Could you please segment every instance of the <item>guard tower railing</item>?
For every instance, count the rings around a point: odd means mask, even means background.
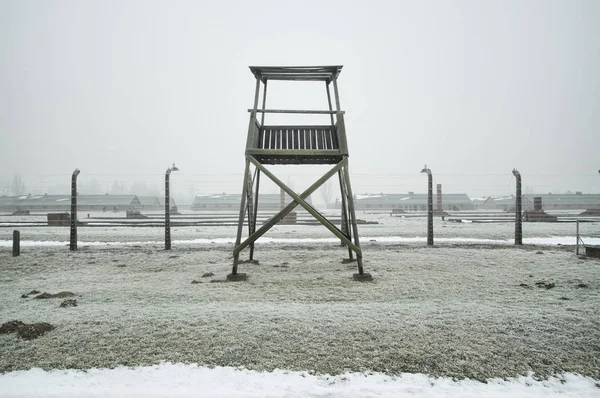
[[[246,153],[253,156],[260,162],[264,164],[335,164],[341,161],[344,154],[348,154],[345,131],[341,131],[344,127],[343,112],[329,111],[266,110],[260,109],[255,112],[251,111],[251,123],[252,129]],[[311,114],[328,114],[335,117],[336,122],[329,125],[261,125],[257,117],[257,113],[275,113],[292,114],[296,113]]]

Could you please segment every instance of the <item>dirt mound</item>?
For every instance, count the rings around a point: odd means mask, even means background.
[[[13,320],[15,321],[10,321],[5,323],[0,326],[0,334],[6,334],[16,332],[22,327],[26,325],[22,322],[17,320]]]
[[[551,282],[539,281],[541,282],[536,282],[535,285],[540,288],[551,289],[555,287],[555,283]]]
[[[33,298],[37,299],[44,299],[53,298],[53,295],[49,293],[45,292],[40,294],[37,296]]]
[[[47,332],[52,330],[56,327],[50,324],[45,322],[40,322],[42,323],[27,324],[18,329],[17,333],[22,339],[29,340],[35,339],[41,336]]]
[[[77,307],[78,305],[76,300],[74,299],[67,299],[69,300],[64,300],[60,305],[61,308],[73,307]]]
[[[76,296],[75,295],[74,293],[66,291],[62,291],[60,292],[55,294],[51,294],[46,292],[42,293],[35,297],[33,298],[38,299],[61,298],[72,297]]]
[[[35,339],[43,335],[48,331],[52,330],[56,327],[46,322],[26,324],[21,321],[15,320],[4,323],[0,328],[0,334],[17,333],[22,339],[29,340]]]
[[[61,292],[54,294],[53,297],[58,298],[74,297],[75,295],[74,293],[66,291],[61,291]]]

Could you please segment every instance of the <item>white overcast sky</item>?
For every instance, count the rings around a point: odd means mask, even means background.
[[[519,168],[525,185],[537,191],[564,190],[600,191],[600,1],[553,0],[479,1],[56,1],[0,0],[0,180],[7,181],[17,172],[36,188],[36,180],[69,175],[75,167],[82,169],[81,177],[111,181],[140,174],[156,180],[173,161],[180,169],[180,185],[194,183],[196,193],[227,190],[232,193],[240,192],[248,121],[247,109],[252,106],[255,82],[247,65],[344,65],[339,81],[342,107],[345,111],[354,191],[425,191],[424,176],[417,174],[426,162],[438,182],[447,184],[447,190],[477,195],[511,191],[514,181],[510,170]],[[267,107],[325,108],[325,88],[310,84],[272,82]],[[213,178],[232,182],[227,187],[201,183],[204,174],[224,175]],[[496,186],[485,186],[487,177],[501,176]],[[294,176],[302,169],[287,167],[282,174]]]

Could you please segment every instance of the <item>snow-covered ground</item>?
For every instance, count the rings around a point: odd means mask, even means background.
[[[425,220],[361,214],[381,224],[360,226],[366,270],[374,275],[373,283],[353,282],[356,263],[341,263],[347,253],[323,226],[277,226],[256,247],[257,264],[240,264],[240,272],[248,272],[248,282],[220,283],[230,271],[234,227],[173,227],[173,251],[163,251],[163,229],[142,227],[80,227],[78,252],[67,250],[68,228],[30,227],[20,230],[24,240],[21,257],[10,256],[11,229],[0,227],[0,323],[17,319],[27,323],[48,322],[57,327],[36,340],[25,341],[12,334],[0,335],[0,396],[78,396],[83,389],[99,396],[161,395],[182,396],[399,396],[599,396],[600,371],[600,260],[578,258],[574,253],[574,223],[524,223],[524,247],[511,246],[514,224],[455,223],[436,219],[436,248],[424,246]],[[59,308],[60,299],[39,300],[20,297],[33,289],[51,293],[72,291],[79,305],[73,308]],[[600,235],[599,223],[581,224],[584,240],[588,243]],[[97,369],[82,373],[67,369]]]
[[[471,380],[454,380],[447,378],[434,378],[421,374],[404,374],[393,376],[377,373],[349,373],[337,376],[313,375],[306,372],[297,372],[278,370],[271,372],[259,372],[227,367],[208,368],[195,365],[173,364],[168,363],[149,367],[102,369],[93,369],[85,372],[72,370],[47,372],[37,369],[0,375],[0,397],[57,397],[61,398],[78,397],[216,397],[244,398],[249,397],[342,397],[346,398],[383,397],[428,397],[432,398],[451,397],[495,398],[500,397],[539,398],[556,396],[577,398],[598,397],[600,390],[593,379],[577,375],[568,374],[539,381],[529,376],[507,379],[492,379],[484,383]]]
[[[502,239],[491,239],[463,238],[458,237],[454,238],[436,238],[436,244],[470,244],[493,245],[510,245],[514,243],[514,240]],[[260,245],[277,243],[283,244],[338,243],[338,238],[274,238],[266,237],[259,240],[255,245]],[[362,237],[365,241],[362,245],[370,246],[373,242],[382,243],[412,244],[427,243],[427,237],[416,237],[410,238],[399,236],[388,236],[382,237],[378,236],[376,237]],[[538,245],[574,245],[574,236],[556,236],[554,237],[541,237],[523,238],[523,244]],[[172,240],[172,244],[193,245],[226,244],[233,245],[236,238],[199,238],[197,239],[184,240],[180,239]],[[161,242],[157,240],[152,241],[137,241],[119,242],[91,241],[79,242],[85,246],[105,246],[109,245],[118,246],[130,246],[155,245]],[[38,240],[21,240],[20,245],[24,247],[39,246],[69,246],[69,240],[60,241]],[[586,238],[585,243],[591,245],[600,245],[600,238]],[[0,247],[12,247],[12,240],[0,240]]]

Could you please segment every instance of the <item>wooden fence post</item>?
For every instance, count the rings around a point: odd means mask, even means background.
[[[522,196],[521,185],[522,185],[520,173],[514,168],[512,172],[516,179],[516,191],[515,214],[515,245],[522,245]]]
[[[427,214],[427,245],[432,247],[434,243],[433,220],[433,198],[432,177],[432,173],[430,169],[425,165],[421,172],[422,173],[426,173],[428,177],[428,191]]]
[[[71,204],[70,227],[70,244],[69,246],[71,251],[77,251],[77,177],[80,173],[80,169],[75,169],[72,174],[71,187]]]
[[[12,256],[15,257],[20,255],[20,231],[14,229],[13,234],[13,241],[12,252]]]
[[[171,250],[172,246],[171,247],[170,216],[170,175],[172,171],[180,171],[173,162],[173,165],[166,170],[165,177],[165,250]]]

